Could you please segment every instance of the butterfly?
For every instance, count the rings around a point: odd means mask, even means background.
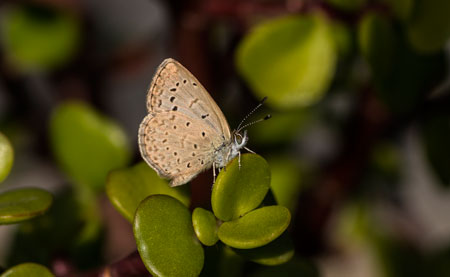
[[[170,180],[170,187],[186,184],[201,172],[208,169],[212,166],[215,181],[216,168],[220,169],[226,166],[229,161],[239,155],[242,148],[252,151],[245,147],[248,141],[247,131],[241,132],[240,124],[236,131],[231,132],[225,116],[207,91],[200,83],[187,69],[174,59],[169,58],[163,61],[158,67],[150,85],[147,96],[147,106],[148,114],[143,120],[139,128],[138,141],[141,154],[146,163],[157,172],[159,176]]]

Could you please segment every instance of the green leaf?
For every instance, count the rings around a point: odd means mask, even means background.
[[[164,195],[152,195],[141,202],[136,212],[134,223],[134,234],[140,255],[146,267],[153,275],[162,276],[198,276],[203,268],[204,258],[203,248],[196,238],[192,224],[191,215],[189,211],[181,202],[170,196]]]
[[[218,228],[217,224],[216,219],[213,213],[207,210],[200,208],[195,208],[192,214],[192,223],[197,237],[203,244],[207,246],[211,246],[215,244],[218,240],[217,232]]]
[[[300,167],[292,160],[288,159],[284,157],[269,159],[269,163],[271,172],[272,179],[271,184],[271,189],[274,196],[277,204],[287,207],[292,212],[294,212],[298,201],[298,197],[303,186],[301,171]]]
[[[14,158],[14,152],[12,146],[9,141],[7,137],[0,132],[0,184],[7,177],[12,167]]]
[[[148,196],[155,194],[160,194],[169,195],[181,201],[184,205],[189,206],[190,199],[189,199],[187,186],[175,187],[170,187],[167,181],[160,178],[155,171],[148,166],[145,162],[141,162],[130,168],[115,170],[108,175],[106,186],[106,192],[110,200],[117,210],[128,220],[132,223],[135,212],[140,202]]]
[[[250,249],[232,249],[239,255],[243,256],[247,259],[260,264],[273,266],[285,263],[291,259],[294,255],[295,249],[294,251],[293,243],[286,230],[282,235],[273,241],[268,244],[261,247]]]
[[[310,15],[290,16],[266,21],[255,28],[244,38],[238,47],[236,54],[236,64],[240,73],[258,97],[268,96],[268,104],[277,108],[292,108],[310,105],[320,100],[330,85],[335,72],[337,52],[328,22],[322,14],[308,14]]]
[[[389,19],[381,15],[374,13],[369,13],[361,20],[358,31],[358,38],[361,51],[370,66],[376,88],[376,92],[378,97],[386,106],[393,113],[397,115],[403,115],[408,113],[420,103],[424,94],[435,86],[435,84],[441,82],[445,72],[446,65],[443,53],[439,53],[427,55],[420,55],[411,50],[409,45],[404,39],[405,34],[401,33],[401,29],[397,28]]]
[[[24,188],[22,189],[17,189],[4,192],[0,194],[0,224],[11,224],[27,220],[43,214],[48,210],[52,203],[53,199],[52,195],[48,192],[44,190],[36,188]]]
[[[351,28],[347,25],[338,21],[334,21],[330,27],[331,27],[332,31],[332,35],[334,39],[337,51],[341,57],[345,57],[350,55],[354,50],[353,34]]]
[[[41,264],[51,264],[54,259],[54,254],[60,252],[63,248],[66,257],[77,268],[81,270],[89,269],[100,266],[104,262],[102,252],[104,249],[104,242],[105,234],[102,225],[101,217],[97,202],[92,197],[88,207],[81,204],[79,198],[72,191],[66,189],[55,195],[52,205],[45,215],[38,218],[21,223],[18,227],[17,231],[12,239],[11,250],[8,255],[7,264],[13,265],[31,261]]]
[[[281,265],[275,266],[270,266],[260,267],[253,273],[248,276],[252,277],[289,277],[293,276],[306,277],[317,277],[321,276],[318,268],[315,264],[307,260],[291,259],[290,261]]]
[[[62,65],[72,58],[76,52],[80,41],[80,27],[79,20],[72,14],[44,5],[25,4],[11,6],[3,11],[2,25],[3,40],[7,59],[18,68],[25,71],[34,70],[49,70]]]
[[[130,151],[126,136],[119,126],[107,118],[100,114],[84,103],[78,102],[66,102],[57,107],[51,118],[50,127],[50,135],[53,152],[58,162],[65,172],[70,177],[79,185],[86,185],[93,189],[99,190],[104,186],[108,172],[113,169],[119,168],[124,166],[130,161]]]
[[[279,237],[286,229],[289,225],[291,216],[289,211],[287,208],[280,206],[266,206],[250,212],[242,217],[232,221],[224,222],[219,228],[218,236],[222,242],[232,247],[242,249],[256,248],[267,244]]]
[[[416,0],[414,10],[412,17],[409,21],[407,34],[410,42],[416,50],[425,53],[429,53],[438,51],[442,49],[447,41],[450,37],[450,19],[449,15],[450,7],[450,1],[446,0]]]
[[[411,16],[414,10],[414,5],[416,1],[414,0],[393,0],[395,1],[389,0],[381,0],[384,4],[390,7],[395,16],[404,21],[407,21]]]
[[[441,181],[444,186],[450,186],[450,117],[447,115],[435,115],[437,116],[429,117],[422,122],[421,131],[425,149],[429,161],[434,171]]]
[[[45,267],[39,264],[33,263],[24,263],[15,266],[9,269],[2,274],[1,273],[0,277],[53,277],[54,275]]]
[[[255,124],[249,130],[249,137],[251,138],[252,144],[257,144],[267,146],[267,144],[283,144],[293,140],[297,136],[302,132],[314,116],[313,111],[307,109],[303,109],[299,111],[291,111],[281,112],[271,111],[272,118],[266,121],[262,124]],[[266,115],[261,114],[259,115],[255,115],[255,118],[262,118]]]
[[[213,187],[211,201],[213,211],[216,217],[224,221],[235,219],[254,209],[260,205],[268,191],[270,182],[270,171],[267,162],[260,156],[253,154],[245,154],[241,156],[241,167],[239,167],[239,158],[237,157],[230,162],[219,174]]]
[[[394,31],[393,26],[389,18],[385,17],[374,12],[372,12],[365,15],[358,25],[358,40],[360,49],[363,56],[366,59],[370,66],[373,74],[378,78],[385,78],[390,75],[395,61],[396,47],[396,35]]]

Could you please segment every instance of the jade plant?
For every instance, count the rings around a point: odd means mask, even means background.
[[[71,249],[66,254],[76,267],[75,272],[88,272],[98,266],[104,233],[95,199],[105,191],[110,202],[132,227],[138,251],[123,260],[137,262],[136,269],[140,274],[150,273],[156,276],[211,276],[228,269],[226,264],[238,270],[246,260],[263,265],[277,266],[288,262],[294,255],[293,243],[287,231],[291,218],[290,209],[277,204],[271,189],[271,171],[265,159],[258,155],[246,153],[232,160],[218,175],[215,182],[211,182],[211,201],[207,207],[192,206],[190,186],[170,187],[168,181],[161,178],[143,160],[129,167],[130,148],[125,135],[119,126],[84,103],[69,101],[61,104],[52,113],[49,131],[54,158],[72,184],[70,191],[57,192],[55,199],[49,192],[39,188],[25,188],[8,190],[0,194],[0,224],[20,223],[13,241],[13,247],[8,263],[13,266],[3,271],[1,276],[61,276],[54,267],[53,254],[65,249]],[[1,157],[0,174],[5,179],[13,165],[13,149],[6,136],[0,135],[0,153]],[[114,264],[105,266],[113,270]],[[82,157],[94,157],[90,161]],[[29,251],[30,247],[37,251]]]
[[[53,196],[45,190],[38,188],[21,188],[17,189],[10,189],[0,193],[0,225],[19,223],[32,219],[44,214],[51,207],[53,200]],[[7,178],[13,165],[14,153],[12,145],[4,134],[0,133],[0,183]],[[54,276],[46,267],[41,265],[32,263],[25,263],[13,267],[3,273],[1,277],[28,276]]]
[[[265,265],[277,265],[287,262],[294,255],[294,249],[286,230],[289,225],[291,216],[288,209],[265,200],[270,188],[270,172],[268,164],[261,156],[253,154],[243,154],[241,158],[241,167],[237,158],[233,159],[220,173],[212,188],[211,203],[212,211],[197,206],[191,213],[188,206],[189,201],[184,188],[170,188],[167,182],[159,178],[154,171],[142,162],[130,168],[110,172],[106,188],[109,199],[123,216],[133,224],[134,235],[140,256],[147,269],[153,274],[159,276],[196,276],[201,273],[205,262],[205,248],[216,245],[226,248],[247,259]]]
[[[52,203],[53,199],[52,195],[48,192],[42,189],[36,188],[22,188],[18,189],[12,189],[0,193],[0,225],[16,223],[31,219],[43,214],[48,210]],[[13,148],[7,137],[0,132],[0,183],[7,178],[12,167],[14,156]]]

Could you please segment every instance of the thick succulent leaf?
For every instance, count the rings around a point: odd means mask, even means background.
[[[247,259],[260,264],[273,266],[285,263],[291,259],[294,255],[295,251],[293,246],[293,242],[286,230],[282,235],[273,241],[268,244],[261,247],[250,249],[232,249],[237,253]]]
[[[107,118],[99,114],[86,104],[79,102],[66,102],[57,107],[52,116],[50,124],[50,131],[51,145],[55,156],[59,164],[67,174],[79,185],[86,185],[91,188],[98,190],[104,187],[107,175],[110,170],[125,166],[128,162],[131,155],[126,136],[119,126]]]
[[[0,194],[0,224],[10,224],[19,222],[30,219],[43,214],[49,209],[53,201],[53,196],[48,192],[44,190],[36,188],[23,188],[21,189],[17,189],[4,192]]]
[[[39,264],[33,263],[24,263],[15,266],[9,269],[2,274],[1,273],[0,277],[53,277],[54,275],[44,266]]]
[[[200,208],[196,208],[192,214],[192,221],[195,233],[196,233],[197,237],[203,244],[207,246],[211,246],[215,244],[218,240],[217,231],[218,231],[218,227],[216,219],[213,213],[207,210]]]
[[[7,137],[5,136],[0,132],[0,183],[7,177],[11,169],[13,163],[14,157],[14,152],[12,146],[9,141]]]
[[[319,271],[318,266],[311,262],[311,261],[295,259],[292,259],[288,262],[280,265],[274,266],[267,266],[261,267],[256,270],[248,276],[253,277],[289,277],[293,276],[306,277],[317,277],[322,276]]]
[[[147,269],[155,276],[198,276],[203,268],[204,258],[204,253],[203,248],[196,238],[192,224],[191,215],[188,209],[181,202],[170,196],[164,195],[152,195],[142,201],[137,210],[134,221],[134,234],[139,253]]]
[[[235,219],[254,209],[259,206],[267,193],[270,182],[270,171],[267,162],[260,156],[253,154],[245,154],[241,156],[241,165],[239,168],[239,157],[237,157],[230,162],[225,169],[220,172],[214,185],[211,198],[212,209],[216,217],[224,221]]]
[[[219,228],[218,236],[222,242],[234,248],[245,249],[254,248],[266,245],[281,235],[289,225],[291,217],[288,209],[281,206],[266,206],[250,212],[242,217],[236,220],[224,222]]]
[[[242,41],[238,47],[236,54],[236,61],[238,70],[257,96],[261,98],[267,96],[269,105],[279,108],[290,108],[308,106],[320,100],[329,87],[335,72],[337,53],[329,22],[323,15],[313,13],[308,15],[290,16],[266,21],[254,28]]]
[[[145,162],[141,162],[129,168],[114,170],[108,176],[106,186],[106,191],[110,200],[117,210],[128,220],[132,223],[135,212],[140,202],[150,195],[159,194],[169,195],[181,201],[184,205],[189,206],[188,186],[170,187],[167,181],[160,178],[155,171],[148,166]]]

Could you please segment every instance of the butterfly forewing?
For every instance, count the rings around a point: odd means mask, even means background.
[[[200,120],[211,127],[223,140],[227,141],[231,138],[229,126],[222,112],[203,86],[199,82],[188,70],[175,60],[171,59],[165,59],[157,70],[150,86],[147,97],[147,106],[149,113],[155,114],[162,112],[175,111],[186,115],[192,118]]]

